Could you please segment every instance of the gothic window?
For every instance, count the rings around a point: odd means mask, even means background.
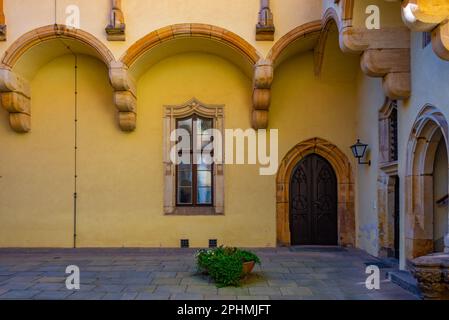
[[[397,161],[398,159],[398,116],[397,107],[396,103],[394,103],[394,107],[392,108],[391,113],[389,119],[389,134],[390,142],[389,140],[390,146],[390,162]]]
[[[207,130],[213,129],[213,119],[209,118],[204,118],[195,114],[187,118],[177,120],[177,129],[182,129],[190,134],[184,138],[190,140],[190,150],[179,150],[180,156],[184,152],[188,154],[186,163],[179,164],[176,169],[177,181],[176,189],[177,199],[177,206],[213,206],[213,165],[208,160],[204,158],[208,154],[213,158],[213,150],[205,149],[209,144],[213,143],[213,136],[207,134]]]
[[[391,101],[389,100],[381,111],[379,121],[379,136],[380,158],[380,163],[386,164],[398,161],[398,112],[397,101],[393,100]]]
[[[217,152],[224,160],[224,105],[205,105],[194,98],[185,104],[177,106],[165,106],[164,121],[164,213],[168,215],[219,215],[224,214],[224,164],[211,161]],[[215,145],[216,139],[210,133],[210,129],[214,129],[221,134],[222,146]],[[171,155],[173,149],[180,160],[173,162]],[[177,145],[182,141],[188,141],[188,149]],[[172,134],[174,130],[178,130],[176,139],[172,141]]]

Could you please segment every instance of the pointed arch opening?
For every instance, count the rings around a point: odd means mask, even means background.
[[[439,251],[438,242],[442,242],[443,247],[449,248],[449,240],[447,210],[447,197],[449,190],[447,178],[449,165],[447,158],[448,150],[448,123],[443,113],[438,108],[427,104],[419,114],[413,126],[407,148],[406,194],[405,239],[406,258],[409,260]],[[445,222],[438,218],[439,215],[443,215]],[[436,169],[441,166],[442,170]]]
[[[314,138],[300,143],[290,150],[284,158],[280,166],[276,180],[277,188],[277,240],[279,245],[290,246],[292,242],[290,220],[290,185],[293,172],[299,163],[308,156],[315,154],[325,159],[331,166],[335,173],[337,180],[337,203],[338,225],[338,244],[342,246],[349,246],[354,247],[356,243],[355,230],[354,189],[354,180],[351,165],[345,154],[335,145],[321,138]]]

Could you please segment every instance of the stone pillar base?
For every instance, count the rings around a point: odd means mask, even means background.
[[[411,263],[411,272],[417,280],[419,288],[421,291],[424,299],[429,300],[449,300],[449,253],[440,253],[421,257],[414,259]]]

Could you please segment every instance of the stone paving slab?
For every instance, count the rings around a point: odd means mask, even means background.
[[[67,290],[63,291],[55,291],[43,290],[38,294],[34,296],[33,295],[33,300],[63,300],[65,299],[72,294],[74,293],[72,292]]]
[[[189,249],[94,249],[60,250],[28,249],[24,250],[0,249],[0,300],[17,299],[54,300],[198,300],[336,300],[416,300],[416,297],[386,279],[386,270],[382,270],[381,290],[369,291],[364,284],[367,276],[365,263],[376,259],[357,249],[337,250],[292,250],[285,248],[255,250],[261,258],[262,266],[256,266],[253,274],[245,279],[240,288],[219,288],[206,276],[197,273],[194,256],[195,250]],[[81,273],[81,289],[73,291],[67,290],[65,284],[66,279],[65,268],[69,265],[78,265]]]

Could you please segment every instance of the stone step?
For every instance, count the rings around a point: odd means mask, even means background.
[[[421,293],[418,287],[418,284],[416,279],[407,271],[396,270],[392,271],[389,271],[387,274],[388,279],[393,283],[394,283],[402,288],[419,297],[421,297]]]

